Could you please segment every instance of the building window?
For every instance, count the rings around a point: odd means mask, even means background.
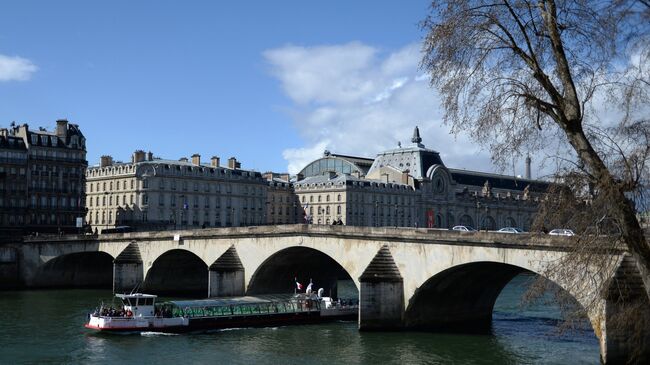
[[[337,197],[337,201],[340,202],[341,200],[341,194],[338,194]]]
[[[337,206],[337,214],[339,214],[340,216],[341,212],[341,206],[339,206],[341,205]]]
[[[326,209],[326,214],[330,214],[330,206],[327,206]]]
[[[326,202],[329,202],[330,200],[330,196],[328,195],[330,194],[326,195]]]
[[[147,205],[148,203],[148,195],[146,194],[142,194],[142,205]]]

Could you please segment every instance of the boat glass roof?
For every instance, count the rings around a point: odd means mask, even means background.
[[[285,302],[292,299],[293,295],[265,295],[263,296],[250,296],[226,298],[193,300],[175,300],[166,302],[183,308],[188,307],[204,307],[225,306],[236,305],[257,304],[261,304],[279,302]]]

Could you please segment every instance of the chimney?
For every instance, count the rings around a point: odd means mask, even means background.
[[[284,173],[280,175],[280,179],[287,182],[290,182],[290,175],[288,173]]]
[[[195,153],[195,154],[192,155],[192,164],[196,165],[200,165],[201,163],[200,158],[200,154]]]
[[[237,161],[235,157],[232,157],[228,159],[228,168],[233,169],[237,169],[241,167],[241,163]]]
[[[405,185],[408,185],[409,183],[409,175],[407,171],[403,171],[401,177],[401,183]]]
[[[153,161],[153,154],[150,150],[147,154],[147,160],[149,161]]]
[[[63,119],[55,121],[57,125],[56,134],[57,136],[65,139],[67,136],[68,125],[68,121],[64,119]]]
[[[220,158],[216,156],[212,156],[211,161],[211,166],[214,167],[219,167],[220,163]]]
[[[7,138],[9,133],[7,129],[5,128],[0,128],[0,137]]]
[[[525,161],[525,178],[527,179],[531,179],[531,159],[529,154],[528,154]]]
[[[110,166],[113,164],[113,160],[111,156],[107,155],[102,155],[100,158],[100,167],[103,167]]]
[[[132,163],[137,163],[141,162],[145,160],[145,152],[142,150],[137,150],[133,153],[132,158]]]
[[[181,162],[188,162],[188,158],[184,157],[182,157],[178,160]]]
[[[272,181],[273,179],[274,174],[271,172],[266,172],[262,174],[262,176],[263,178],[268,181]]]

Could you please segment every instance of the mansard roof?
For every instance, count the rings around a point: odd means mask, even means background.
[[[512,176],[495,174],[473,171],[457,169],[448,169],[454,181],[460,184],[481,187],[488,181],[492,189],[497,189],[516,190],[523,191],[530,184],[530,191],[539,192],[545,192],[551,184],[543,181],[520,178]]]

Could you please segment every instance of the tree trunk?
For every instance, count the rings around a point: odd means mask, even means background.
[[[636,261],[640,273],[642,278],[647,296],[650,300],[650,247],[645,238],[643,230],[640,225],[631,202],[625,195],[621,187],[610,173],[605,164],[587,139],[582,130],[571,130],[565,129],[569,141],[576,151],[581,161],[586,165],[596,181],[597,187],[601,193],[611,197],[612,202],[617,219],[621,224],[621,238]]]

